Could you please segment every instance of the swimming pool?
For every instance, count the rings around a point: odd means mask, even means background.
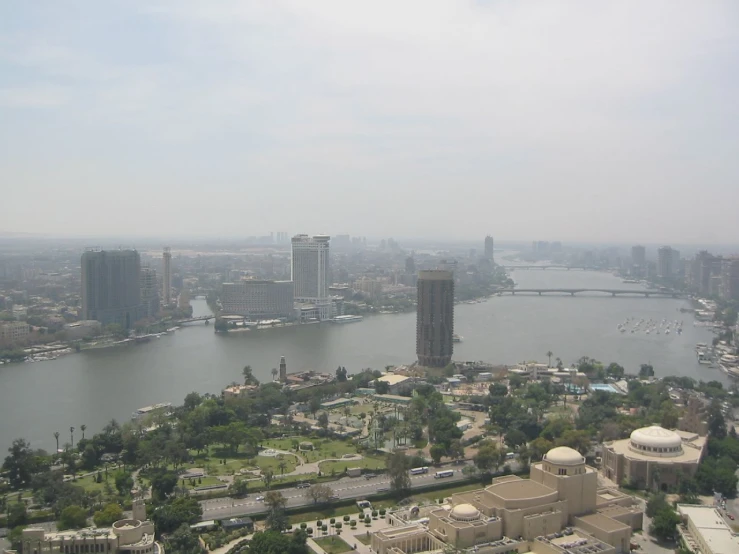
[[[595,384],[590,384],[590,389],[593,391],[602,391],[606,392],[611,393],[621,394],[621,392],[612,385],[603,383],[597,383]]]

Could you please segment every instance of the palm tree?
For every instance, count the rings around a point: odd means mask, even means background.
[[[71,443],[71,447],[74,447],[74,432],[75,428],[74,427],[70,427]]]
[[[275,381],[278,374],[278,370],[276,368],[272,368],[271,370],[271,374],[274,382],[274,379]]]
[[[285,470],[287,467],[287,465],[285,461],[284,460],[280,460],[278,467],[280,469],[281,473],[281,475],[283,475]]]
[[[82,440],[86,439],[85,438],[85,431],[87,427],[84,424],[80,426],[80,430],[82,431]]]
[[[546,354],[548,358],[548,367],[551,367],[551,358],[553,354],[553,353],[550,349]]]
[[[53,433],[53,434],[56,441],[56,451],[58,454],[59,450],[59,441],[60,433],[57,431]]]

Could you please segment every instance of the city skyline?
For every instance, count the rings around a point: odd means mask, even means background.
[[[331,234],[350,229],[362,236],[378,235],[377,217],[357,218],[358,213],[382,216],[385,235],[459,239],[484,236],[494,219],[496,240],[537,240],[556,224],[558,241],[578,240],[705,244],[731,242],[739,172],[732,150],[738,131],[725,123],[735,118],[736,78],[724,69],[737,64],[736,4],[614,3],[598,2],[452,5],[436,1],[349,6],[333,2],[275,4],[159,2],[147,7],[86,1],[72,11],[59,4],[3,6],[0,57],[1,172],[7,209],[0,231],[71,235],[87,234],[197,236],[247,236],[271,227],[278,217],[298,229],[315,227],[313,211],[331,215]],[[710,221],[686,224],[698,201],[712,203]],[[197,210],[214,192],[222,199],[216,217]],[[115,194],[115,209],[94,209],[99,193]],[[437,222],[453,214],[465,221],[442,231]],[[131,213],[148,225],[132,230]]]

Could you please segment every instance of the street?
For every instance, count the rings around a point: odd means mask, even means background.
[[[200,501],[203,508],[203,520],[227,518],[264,512],[264,502],[254,500],[261,493],[238,499],[230,497]],[[361,477],[352,478],[346,477],[332,483],[328,484],[341,499],[370,497],[380,489],[390,487],[389,478],[385,475],[380,475],[372,480]],[[467,479],[462,473],[463,465],[456,465],[453,476],[438,480],[434,478],[435,470],[431,467],[428,474],[416,475],[411,475],[411,485],[413,489],[425,487],[438,482],[450,482],[461,481]],[[294,487],[279,490],[287,500],[286,508],[293,508],[311,504],[312,500],[306,498],[305,493],[306,489],[299,489]]]

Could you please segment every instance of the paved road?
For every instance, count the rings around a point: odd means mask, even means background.
[[[240,499],[230,497],[200,501],[203,508],[202,520],[206,520],[248,515],[263,512],[265,508],[263,502],[255,500],[258,494],[252,494],[248,497]],[[344,478],[329,484],[333,490],[341,499],[360,498],[369,497],[376,493],[378,489],[389,488],[389,479],[385,474],[372,479],[367,479],[363,477],[351,478]],[[287,508],[293,508],[311,504],[312,500],[305,498],[305,489],[288,488],[279,490],[287,498]],[[435,472],[432,468],[428,474],[411,476],[411,488],[420,488],[441,481],[434,478]],[[458,465],[454,467],[455,474],[451,477],[444,478],[442,482],[454,482],[466,479],[461,470],[464,466]]]

